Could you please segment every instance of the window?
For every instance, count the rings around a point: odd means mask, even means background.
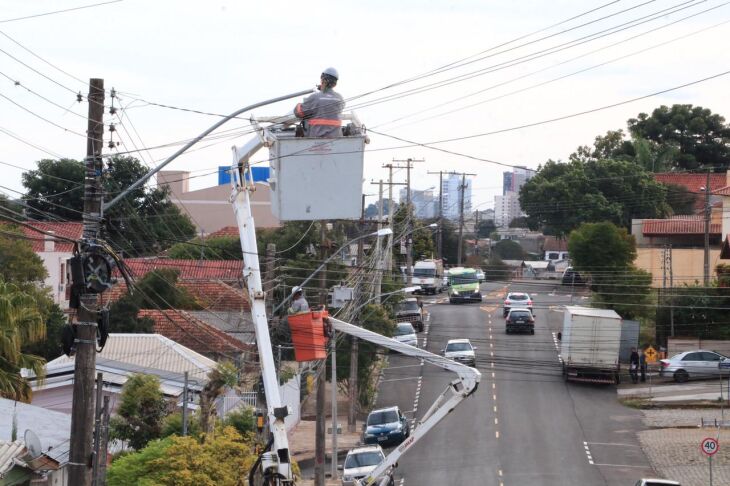
[[[60,274],[59,283],[61,284],[65,284],[66,271],[65,270],[65,263],[61,263],[60,270]]]
[[[469,351],[473,350],[470,344],[471,343],[464,342],[462,343],[449,343],[446,348],[447,353],[448,352]]]
[[[695,353],[690,353],[686,355],[685,356],[682,360],[683,361],[702,361],[703,359],[703,353],[699,352],[693,352]]]
[[[548,259],[551,260],[555,260],[559,259],[559,254],[555,252],[550,252],[548,255]]]
[[[375,452],[366,452],[351,454],[347,456],[344,467],[346,469],[358,468],[363,467],[377,465],[385,458],[382,453],[373,451]]]
[[[415,334],[415,331],[412,325],[408,323],[402,323],[397,325],[397,327],[395,331],[395,335],[397,336],[401,336],[406,335]]]
[[[377,425],[389,423],[393,423],[398,422],[398,413],[394,410],[387,410],[385,411],[375,411],[370,414],[368,418],[367,425]]]
[[[703,357],[703,361],[711,361],[716,362],[720,361],[720,357],[718,354],[710,352],[704,352],[702,353]]]

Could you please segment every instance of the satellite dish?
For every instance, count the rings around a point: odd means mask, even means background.
[[[42,454],[42,448],[41,443],[37,435],[31,430],[27,429],[24,434],[24,440],[26,448],[28,451],[27,457],[28,456],[30,460],[34,459],[38,457]]]

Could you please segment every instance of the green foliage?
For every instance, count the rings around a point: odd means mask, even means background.
[[[313,223],[305,221],[293,221],[291,222],[285,222],[281,227],[274,229],[269,229],[257,230],[257,245],[260,253],[264,253],[268,243],[275,243],[277,252],[284,252],[285,257],[293,258],[309,254],[310,248],[319,248],[320,240],[320,223]]]
[[[476,230],[478,238],[489,238],[492,233],[497,229],[493,219],[488,219],[486,220],[481,220],[476,226]]]
[[[249,407],[245,407],[229,412],[224,419],[222,425],[225,427],[233,427],[237,432],[243,436],[254,433],[256,429],[256,420],[254,414],[254,409]]]
[[[493,246],[493,252],[496,257],[502,260],[522,260],[525,258],[526,254],[522,247],[517,242],[510,240],[500,240]]]
[[[217,362],[216,367],[208,373],[207,381],[200,395],[200,407],[199,412],[200,430],[206,433],[213,430],[213,421],[214,403],[217,398],[223,395],[226,389],[234,387],[238,384],[239,372],[235,365],[227,361]]]
[[[242,260],[242,251],[239,238],[227,237],[216,237],[203,239],[197,238],[189,242],[178,243],[174,245],[167,251],[167,255],[171,258],[175,259],[230,260]]]
[[[512,219],[509,224],[509,228],[527,228],[528,226],[528,218],[523,216],[522,216]]]
[[[31,344],[27,344],[23,346],[23,352],[39,356],[48,361],[55,359],[63,354],[61,342],[61,337],[63,328],[67,323],[67,318],[65,314],[57,304],[53,303],[48,299],[49,306],[47,311],[39,307],[39,310],[43,316],[46,328],[46,333],[44,339]],[[34,302],[39,303],[39,298],[36,298]]]
[[[4,226],[3,231],[19,234],[17,238],[10,236],[0,235],[0,276],[4,281],[13,283],[26,289],[28,283],[32,286],[42,284],[47,275],[47,272],[42,260],[33,250],[31,245],[28,241],[23,239],[23,233],[18,229],[13,228],[9,226]],[[38,237],[43,237],[39,232]]]
[[[159,379],[152,375],[135,374],[129,378],[123,387],[121,395],[121,402],[116,415],[110,423],[110,438],[128,441],[131,447],[138,450],[146,446],[149,441],[159,438],[161,434],[163,421],[166,409],[166,403],[161,390]]]
[[[685,285],[675,288],[673,292],[663,292],[661,301],[656,314],[656,327],[657,339],[661,342],[670,335],[671,325],[670,310],[673,306],[675,335],[700,338],[725,340],[730,339],[730,326],[728,326],[728,318],[727,309],[730,305],[730,290],[725,287],[717,287],[714,282],[709,288],[701,284]]]
[[[574,268],[585,276],[590,275],[592,289],[594,293],[593,300],[594,305],[615,310],[625,319],[639,318],[648,314],[650,290],[652,278],[651,274],[636,268],[633,263],[637,255],[635,239],[623,228],[619,228],[608,222],[601,223],[585,223],[571,233],[568,242],[568,247]]]
[[[142,185],[115,206],[105,213],[104,226],[108,239],[126,255],[135,256],[155,254],[182,240],[187,240],[195,236],[195,228],[191,221],[169,200],[167,188],[152,188]],[[38,162],[38,169],[23,173],[23,184],[27,191],[25,197],[30,207],[65,220],[80,220],[83,207],[83,190],[84,168],[83,163],[69,159],[54,160],[45,159]],[[149,169],[132,157],[117,156],[108,160],[103,180],[105,194],[117,194],[147,173]],[[39,218],[48,217],[40,213]]]
[[[512,269],[497,256],[493,254],[483,267],[486,281],[507,281],[512,279]]]
[[[702,107],[689,104],[676,104],[669,107],[663,105],[655,109],[650,116],[641,112],[638,117],[628,120],[628,128],[633,137],[649,140],[654,146],[675,148],[676,154],[672,161],[672,168],[676,170],[692,170],[710,167],[721,173],[730,165],[730,129],[722,116]]]
[[[32,296],[22,291],[16,286],[0,279],[0,397],[21,401],[30,402],[32,391],[28,383],[20,374],[21,369],[26,368],[32,370],[35,375],[42,379],[45,373],[45,360],[39,356],[27,353],[22,350],[23,345],[29,345],[42,341],[45,337],[46,330],[42,315]]]
[[[148,318],[138,318],[137,315],[140,309],[179,309],[194,310],[202,308],[184,288],[177,286],[179,271],[175,269],[157,269],[149,273],[136,283],[136,287],[132,293],[128,293],[112,304],[110,308],[110,332],[141,333],[153,333],[154,322]]]
[[[174,436],[161,440],[152,442],[144,449],[136,453],[121,457],[114,462],[108,470],[107,483],[111,486],[126,486],[130,485],[149,486],[173,485],[178,486],[240,486],[256,460],[255,451],[255,442],[250,435],[243,436],[230,426],[216,430],[215,434],[205,436],[202,442],[192,437],[182,437]]]
[[[160,438],[165,438],[174,435],[182,436],[183,430],[182,411],[169,414],[163,420],[161,429]],[[188,416],[188,435],[195,437],[199,437],[201,432],[197,418],[191,413]]]
[[[393,217],[393,229],[394,235],[404,235],[403,238],[407,240],[410,230],[410,236],[412,240],[412,254],[415,261],[421,258],[431,258],[435,253],[436,249],[433,236],[434,232],[434,228],[424,227],[429,224],[424,221],[420,221],[415,219],[413,206],[402,204],[397,209]],[[407,260],[406,255],[401,254],[401,246],[399,241],[395,239],[393,247],[393,253],[394,261],[401,265],[405,265]]]
[[[559,236],[564,236],[584,222],[607,221],[628,228],[633,218],[647,218],[662,217],[671,211],[666,202],[666,187],[655,181],[650,173],[635,163],[624,160],[603,159],[573,160],[568,163],[549,161],[537,171],[536,175],[520,189],[520,204],[527,213],[529,225],[532,229],[544,228],[546,232]]]

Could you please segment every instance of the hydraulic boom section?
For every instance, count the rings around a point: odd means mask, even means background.
[[[475,392],[481,379],[481,373],[475,369],[422,349],[411,346],[362,328],[331,317],[330,322],[333,328],[338,331],[412,357],[419,358],[425,362],[454,372],[458,375],[458,379],[453,380],[419,421],[411,435],[402,443],[386,456],[385,460],[368,476],[359,482],[360,486],[369,486],[388,482],[384,474],[395,465],[398,459],[466,398]]]

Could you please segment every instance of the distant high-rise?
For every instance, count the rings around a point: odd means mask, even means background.
[[[455,220],[459,219],[461,199],[460,187],[462,180],[462,176],[458,174],[448,174],[448,177],[443,177],[441,188],[442,194],[443,214],[446,219]],[[466,187],[464,191],[464,215],[470,215],[472,211],[472,182],[468,177],[466,180]],[[438,200],[436,206],[436,211],[438,215]]]
[[[508,192],[512,192],[512,188],[513,174],[512,172],[503,172],[503,190],[502,195],[504,195]]]
[[[510,172],[503,172],[503,194],[495,196],[495,224],[499,227],[507,227],[513,219],[525,215],[525,213],[519,204],[519,194],[520,190],[525,183],[535,175],[536,171],[523,167],[516,167]]]
[[[438,198],[434,195],[434,191],[432,189],[422,190],[411,189],[411,203],[414,208],[415,217],[421,219],[428,219],[437,217],[438,213]],[[400,203],[405,204],[407,200],[407,189],[403,187],[400,191]]]

